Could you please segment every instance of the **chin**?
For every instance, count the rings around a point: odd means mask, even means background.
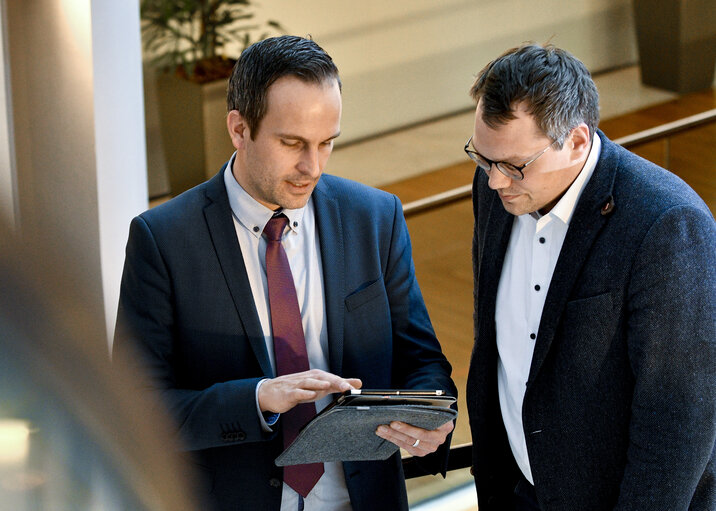
[[[504,209],[509,213],[515,216],[519,216],[529,212],[525,207],[515,204],[503,203]]]
[[[310,197],[310,193],[304,198],[298,198],[294,197],[288,198],[279,202],[279,206],[284,209],[299,209],[304,207],[307,203]]]

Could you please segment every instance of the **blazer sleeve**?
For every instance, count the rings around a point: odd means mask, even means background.
[[[174,367],[175,351],[179,334],[176,327],[172,279],[153,234],[147,222],[140,215],[131,222],[121,286],[119,305],[113,350],[115,365],[132,369],[141,378],[137,390],[155,395],[157,406],[165,406],[176,422],[181,443],[188,451],[251,442],[270,440],[275,435],[262,430],[255,403],[255,389],[260,378],[241,379],[217,383],[201,390],[182,388],[178,385]]]
[[[716,230],[713,218],[705,207],[675,206],[662,213],[649,230],[638,251],[628,289],[627,334],[630,362],[635,378],[626,465],[621,485],[617,509],[688,509],[692,499],[699,495],[698,485],[713,455],[716,430]]]
[[[408,229],[399,200],[394,196],[394,218],[390,248],[385,275],[386,288],[390,306],[393,335],[393,385],[397,388],[422,389],[443,389],[449,394],[457,397],[457,390],[450,376],[452,368],[442,352],[434,331],[416,278]],[[417,461],[427,472],[445,474],[451,436],[447,440],[436,452]]]

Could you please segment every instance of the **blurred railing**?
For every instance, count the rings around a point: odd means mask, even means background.
[[[670,168],[671,156],[670,140],[672,136],[703,125],[712,123],[716,121],[716,108],[707,111],[626,136],[615,139],[614,142],[628,148],[654,141],[664,141],[664,148],[663,161],[657,162],[666,168]],[[472,184],[467,184],[459,187],[421,199],[406,203],[403,208],[406,218],[441,208],[456,202],[471,199]],[[448,471],[472,467],[472,443],[467,443],[451,447],[448,467]],[[417,459],[407,456],[402,459],[406,479],[430,475],[421,469]]]

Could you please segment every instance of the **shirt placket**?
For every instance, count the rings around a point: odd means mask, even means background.
[[[529,330],[528,334],[531,340],[535,341],[537,337],[547,286],[547,282],[545,282],[545,277],[548,273],[550,241],[550,223],[548,217],[542,217],[537,223],[536,229],[532,241],[532,251],[531,272],[527,291],[530,305]]]

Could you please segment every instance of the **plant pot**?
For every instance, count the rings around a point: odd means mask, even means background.
[[[231,140],[226,130],[226,78],[199,85],[168,73],[158,72],[150,67],[145,67],[145,106],[149,197],[154,198],[169,195],[175,196],[214,175],[234,151]]]
[[[712,0],[634,0],[633,4],[642,78],[644,84],[681,93],[691,92],[711,88],[714,80],[714,66],[716,59],[716,9]]]
[[[182,79],[174,74],[161,72],[156,74],[157,92],[157,103],[159,119],[159,130],[162,144],[162,148],[171,195],[175,196],[205,180],[205,156],[203,98],[201,86]]]

